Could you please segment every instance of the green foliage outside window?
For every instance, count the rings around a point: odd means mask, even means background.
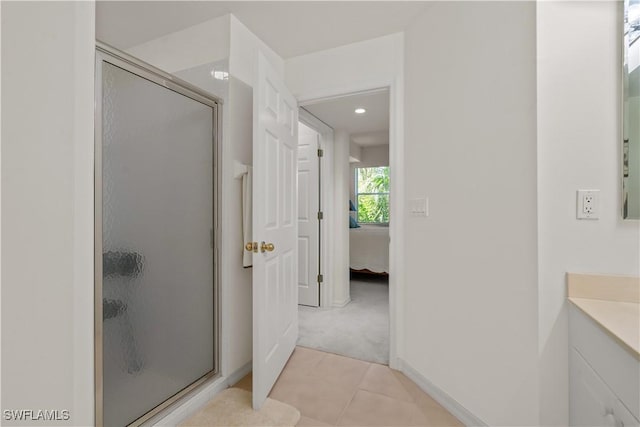
[[[385,166],[381,167],[356,168],[356,185],[357,217],[359,223],[389,223],[390,200],[389,191],[389,167]]]

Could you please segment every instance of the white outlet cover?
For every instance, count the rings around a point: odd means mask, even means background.
[[[599,196],[600,190],[577,190],[576,215],[577,219],[587,219],[594,220],[599,219],[600,205],[600,198]]]

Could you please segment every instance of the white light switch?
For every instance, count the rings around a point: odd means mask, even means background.
[[[410,200],[410,214],[413,216],[422,217],[426,217],[429,215],[429,211],[428,198],[418,198]]]
[[[599,190],[577,190],[577,209],[576,213],[577,219],[599,219]]]

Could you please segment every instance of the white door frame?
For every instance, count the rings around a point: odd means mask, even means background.
[[[404,228],[405,192],[404,178],[401,172],[404,168],[404,84],[401,68],[395,78],[361,84],[355,84],[338,88],[329,88],[323,91],[306,94],[297,94],[298,103],[301,107],[323,101],[364,92],[389,88],[390,102],[389,157],[391,189],[391,219],[389,229],[390,238],[389,267],[389,325],[390,351],[389,366],[396,369],[401,369],[399,358],[403,355],[404,342],[403,337],[403,320],[401,308],[404,297],[404,271],[401,267],[401,261],[404,257]],[[329,307],[332,300],[325,299],[327,293],[333,295],[333,290],[321,288],[321,307]],[[323,253],[326,262],[333,266],[331,258],[333,252],[323,240]],[[331,222],[327,221],[324,230],[324,236],[331,236],[334,229]],[[324,170],[333,170],[332,157],[325,159]],[[331,174],[323,174],[323,189],[328,188],[326,176]],[[333,217],[337,211],[333,205],[332,210],[326,209],[325,212],[334,212],[326,217]],[[333,153],[333,137],[331,143],[331,153]],[[328,126],[314,117],[316,121],[323,125]],[[312,127],[316,128],[313,123],[309,123]],[[332,276],[331,281],[326,283],[334,283]]]
[[[321,165],[321,210],[324,212],[333,212],[333,203],[332,191],[333,185],[333,144],[334,142],[333,129],[303,108],[299,108],[299,121],[303,123],[319,133],[320,137],[320,148],[324,150]],[[333,215],[325,215],[322,221],[320,237],[321,251],[320,250],[321,262],[321,273],[323,276],[323,283],[320,284],[320,299],[319,303],[321,308],[328,308],[332,306],[333,296],[333,287],[329,285],[332,284],[334,279],[332,258],[329,248],[329,237],[334,228],[333,221]]]

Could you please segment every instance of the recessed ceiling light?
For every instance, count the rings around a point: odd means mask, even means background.
[[[229,74],[228,72],[220,70],[215,70],[215,69],[211,71],[211,76],[218,80],[228,80]]]
[[[356,108],[355,111],[356,114],[364,114],[366,111],[366,109],[362,108]]]

